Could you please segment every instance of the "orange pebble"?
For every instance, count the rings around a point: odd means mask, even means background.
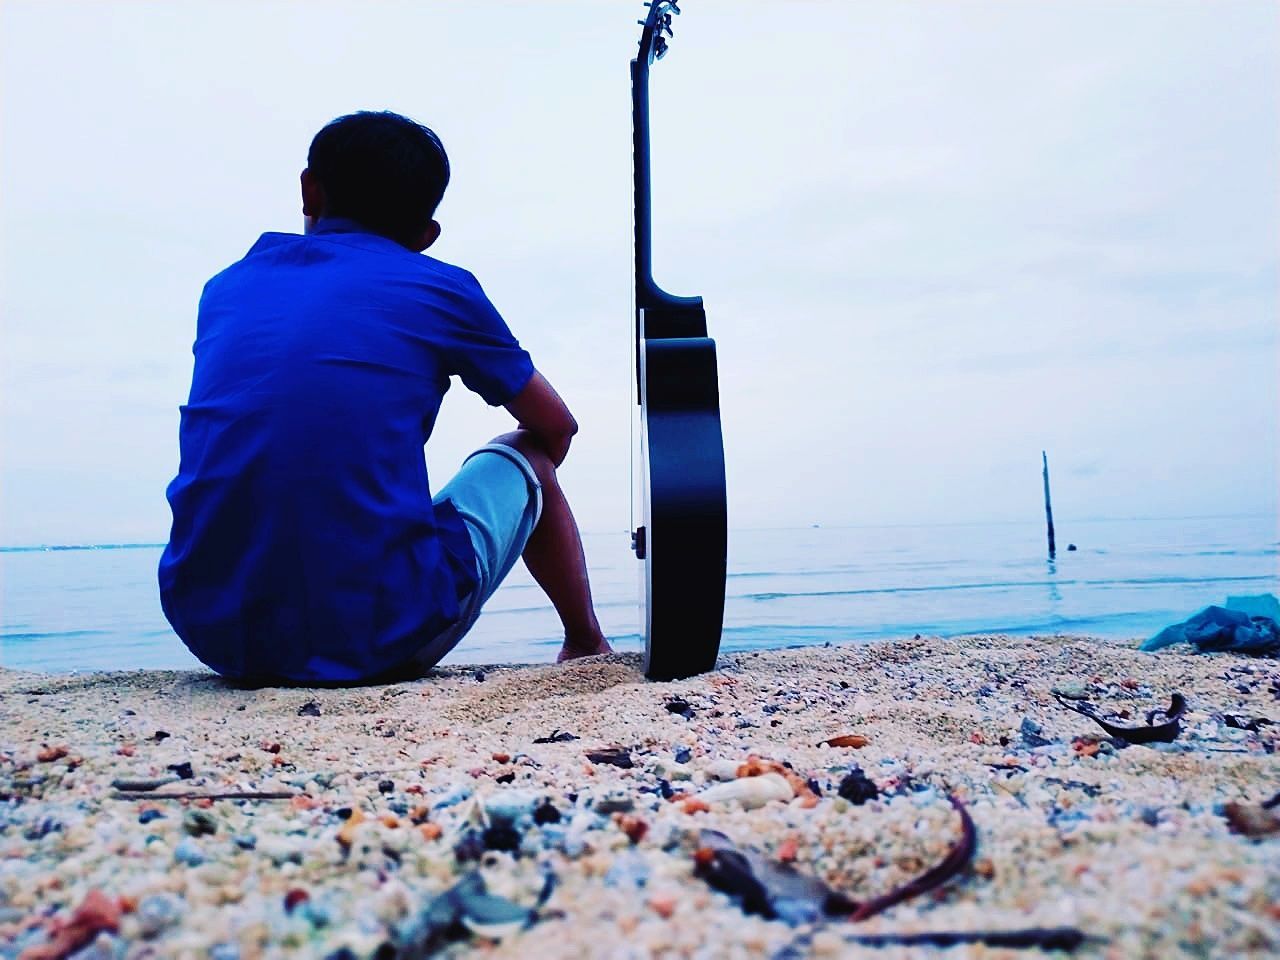
[[[778,861],[785,863],[790,863],[795,861],[798,853],[798,844],[795,838],[788,838],[783,841],[778,850]]]
[[[847,747],[857,749],[867,746],[870,742],[869,738],[860,734],[851,734],[834,737],[823,742],[832,747]]]
[[[504,764],[509,762],[511,758],[510,754],[503,752],[496,752],[491,755],[491,759],[495,762],[502,763]]]
[[[674,914],[677,903],[676,899],[669,895],[655,895],[649,899],[648,904],[657,914],[665,919],[669,919]]]
[[[339,829],[337,835],[337,839],[340,844],[345,847],[349,847],[353,842],[356,828],[365,818],[362,810],[358,807],[353,807],[351,814]]]
[[[130,743],[122,744],[117,748],[117,754],[128,757],[134,756],[135,752],[135,745]]]
[[[683,801],[681,805],[683,812],[690,815],[700,812],[709,812],[711,808],[705,801],[697,797],[690,797]]]
[[[632,815],[619,815],[618,822],[620,828],[628,837],[633,844],[639,843],[648,831],[649,827],[646,821],[641,817]]]
[[[429,822],[421,824],[419,828],[420,834],[427,840],[434,840],[439,838],[442,834],[442,829],[439,824]]]
[[[400,824],[398,819],[395,815],[388,813],[381,815],[380,820],[383,825],[389,828],[398,828]]]
[[[970,741],[975,744],[985,744],[986,742],[985,738],[981,732],[975,731],[970,735]]]
[[[46,746],[37,753],[36,758],[38,762],[52,762],[65,757],[68,755],[68,748],[64,746],[58,746],[50,747]]]

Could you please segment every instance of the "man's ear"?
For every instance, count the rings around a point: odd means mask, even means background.
[[[311,171],[307,168],[301,172],[300,178],[304,217],[313,222],[324,215],[325,197],[323,186]]]
[[[433,219],[422,233],[418,239],[411,247],[416,252],[422,252],[429,248],[439,238],[441,231],[441,225]]]

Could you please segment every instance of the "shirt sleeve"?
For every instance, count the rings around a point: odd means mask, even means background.
[[[457,374],[467,388],[478,394],[491,406],[500,406],[509,402],[528,382],[535,369],[528,352],[523,349],[474,277],[468,273],[464,276],[467,292],[461,317],[451,339],[449,350],[452,372]]]

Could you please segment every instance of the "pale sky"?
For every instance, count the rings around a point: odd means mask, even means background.
[[[671,293],[703,295],[719,354],[732,527],[1008,520],[1040,516],[1040,449],[1049,450],[1059,517],[1276,514],[1280,196],[1280,7],[1273,2],[858,3],[685,0],[670,55],[653,68],[656,276]],[[177,469],[177,409],[189,389],[196,300],[205,279],[244,254],[263,230],[301,231],[297,178],[312,134],[332,117],[360,108],[396,109],[434,127],[449,149],[455,177],[439,213],[445,232],[431,254],[471,269],[583,426],[562,476],[584,529],[621,531],[630,525],[631,148],[628,60],[634,55],[640,2],[104,2],[0,1],[0,544],[164,541],[170,520],[163,490]],[[437,489],[467,453],[509,423],[456,384],[426,454]]]

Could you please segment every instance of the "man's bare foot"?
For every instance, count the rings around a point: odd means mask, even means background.
[[[556,662],[560,663],[570,660],[588,656],[614,653],[613,648],[602,635],[594,645],[580,645],[566,640],[558,654]]]

